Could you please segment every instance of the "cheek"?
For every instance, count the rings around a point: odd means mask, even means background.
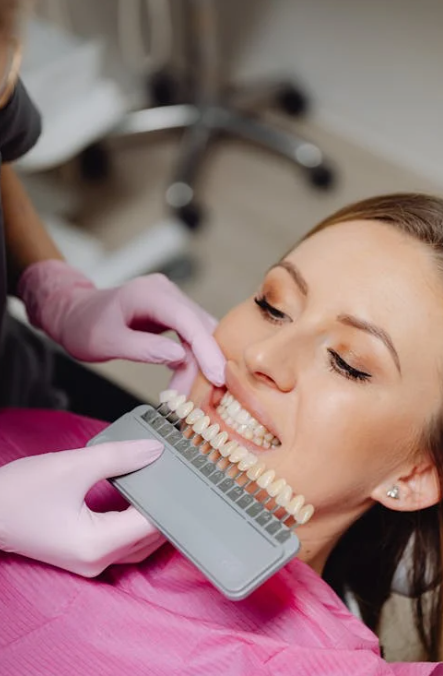
[[[418,419],[416,426],[411,425],[414,418],[413,411],[402,410],[394,400],[373,398],[368,390],[357,396],[352,389],[352,385],[335,387],[328,374],[328,379],[311,379],[309,385],[300,382],[299,397],[291,440],[276,461],[283,476],[319,508],[338,509],[346,500],[357,501],[368,496],[405,458],[413,448],[416,437],[415,430],[420,427]]]

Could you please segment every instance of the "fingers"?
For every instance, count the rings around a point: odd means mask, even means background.
[[[115,477],[135,471],[155,461],[162,454],[163,446],[158,440],[143,439],[141,440],[106,443],[71,452],[71,461],[70,474],[72,484],[80,488],[79,496],[82,501],[90,488],[100,480]]]
[[[168,387],[188,396],[190,392],[193,383],[198,373],[198,365],[190,349],[185,347],[187,355],[186,359],[183,364],[176,368],[169,384]]]
[[[95,531],[95,542],[98,556],[108,565],[133,553],[140,542],[151,544],[157,541],[159,533],[155,527],[139,512],[132,505],[122,512],[111,512],[100,514],[90,512],[89,516]]]
[[[118,348],[112,358],[127,359],[132,361],[145,362],[155,364],[177,365],[185,359],[185,352],[182,346],[178,343],[170,339],[154,334],[127,328],[122,333],[121,339],[118,342]]]
[[[174,285],[162,275],[152,275],[135,281],[126,289],[128,296],[124,295],[126,302],[131,305],[131,316],[140,319],[145,315],[150,321],[157,321],[160,325],[169,327],[178,333],[182,340],[190,345],[203,372],[210,381],[217,385],[224,384],[225,359],[215,340],[211,334],[215,327],[216,321],[189,299]],[[150,334],[145,337],[150,341],[153,336]],[[152,354],[151,348],[145,348]]]
[[[150,556],[162,546],[167,541],[161,533],[157,533],[155,537],[151,539],[149,538],[145,541],[137,545],[130,551],[119,559],[114,561],[114,564],[120,564],[118,565],[138,563],[144,560]]]

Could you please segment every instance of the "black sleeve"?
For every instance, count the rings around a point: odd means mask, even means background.
[[[25,88],[19,79],[10,100],[4,108],[0,110],[0,151],[3,162],[9,162],[14,161],[23,155],[34,146],[41,132],[41,120],[40,115],[31,100]]]

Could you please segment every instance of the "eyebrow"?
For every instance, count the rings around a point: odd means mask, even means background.
[[[345,314],[341,314],[336,319],[343,324],[350,326],[363,331],[381,340],[390,352],[398,371],[401,375],[401,368],[398,354],[388,333],[383,329],[371,323],[353,316]]]
[[[388,333],[384,329],[364,320],[348,314],[341,314],[336,318],[340,323],[363,331],[381,340],[387,348],[391,355],[398,371],[401,375],[401,367],[399,357],[392,340]],[[270,269],[278,267],[285,269],[289,274],[301,292],[304,296],[308,296],[309,287],[305,279],[297,267],[293,263],[283,259]]]
[[[309,287],[305,279],[297,267],[292,263],[286,260],[282,260],[270,268],[272,269],[270,270],[280,267],[286,270],[290,275],[296,284],[303,295],[306,296],[308,295]]]

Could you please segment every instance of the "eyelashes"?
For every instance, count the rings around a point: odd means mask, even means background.
[[[337,352],[332,349],[328,349],[330,370],[350,380],[358,382],[367,382],[373,377],[369,373],[356,369],[346,362]],[[281,324],[286,320],[291,321],[290,317],[270,304],[267,300],[265,295],[253,298],[265,320],[275,324]]]
[[[371,377],[371,375],[365,372],[356,369],[350,366],[346,361],[342,359],[338,353],[331,349],[327,349],[330,356],[330,364],[331,370],[337,372],[347,378],[353,380],[363,382],[367,382]]]
[[[254,301],[259,308],[262,315],[269,321],[276,323],[281,323],[283,320],[288,319],[287,315],[279,310],[273,306],[267,301],[266,296],[262,295],[264,296],[256,297],[255,296]]]

